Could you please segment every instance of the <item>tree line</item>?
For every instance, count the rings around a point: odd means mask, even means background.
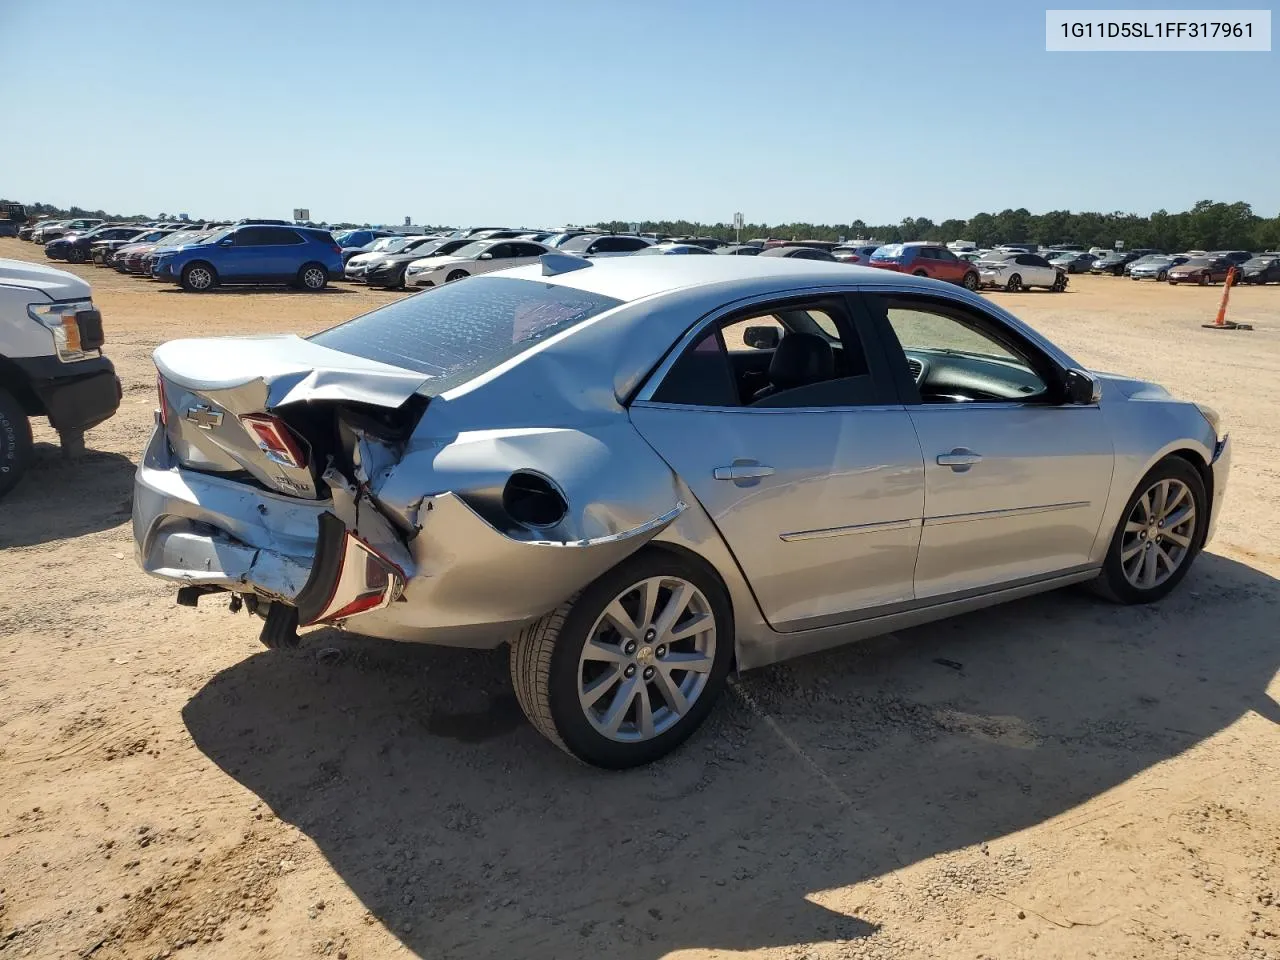
[[[748,223],[741,229],[742,240],[761,238],[836,240],[873,239],[885,242],[969,240],[984,248],[1003,243],[1036,243],[1048,246],[1065,243],[1111,248],[1119,240],[1128,248],[1153,248],[1171,252],[1192,249],[1220,249],[1269,250],[1280,249],[1280,216],[1268,219],[1255,214],[1248,202],[1224,203],[1202,200],[1186,211],[1171,213],[1161,209],[1147,216],[1121,212],[1112,213],[1057,211],[1035,214],[1024,208],[1007,209],[999,213],[979,213],[968,219],[948,219],[936,224],[931,218],[906,218],[897,224],[869,224],[861,220],[837,224],[790,223],[784,224]],[[640,222],[639,231],[676,235],[709,236],[732,241],[737,233],[731,223],[699,223],[681,220]],[[633,222],[614,221],[597,224],[600,228],[620,232],[629,231]]]
[[[875,239],[888,243],[915,240],[941,242],[964,239],[986,248],[1001,243],[1078,244],[1111,248],[1119,240],[1128,248],[1150,247],[1171,252],[1190,249],[1280,250],[1280,216],[1268,219],[1255,214],[1247,202],[1226,203],[1202,200],[1186,211],[1171,213],[1162,209],[1146,216],[1121,212],[1106,213],[1059,210],[1033,214],[1025,208],[1007,209],[999,213],[979,213],[966,220],[950,219],[937,223],[928,218],[909,217],[896,224],[868,224],[862,220],[833,224],[793,223],[780,224],[748,223],[741,230],[742,239],[765,238],[833,240]],[[674,236],[697,235],[733,240],[737,234],[731,223],[704,223],[668,220],[639,222],[639,230]],[[123,215],[75,207],[62,209],[50,204],[32,203],[26,205],[31,216],[91,217],[112,220],[144,220],[156,218],[146,214]],[[595,224],[598,228],[620,232],[630,231],[633,221],[614,221]]]

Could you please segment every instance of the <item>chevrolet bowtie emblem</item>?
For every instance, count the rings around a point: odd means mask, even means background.
[[[184,418],[198,427],[205,430],[211,430],[222,425],[223,414],[203,404],[199,404],[187,409]]]

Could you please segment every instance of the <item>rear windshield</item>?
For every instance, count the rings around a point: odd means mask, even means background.
[[[395,302],[309,338],[329,348],[421,373],[433,378],[422,391],[431,397],[480,375],[548,337],[621,304],[620,300],[563,286],[510,278],[481,276],[443,285]]]

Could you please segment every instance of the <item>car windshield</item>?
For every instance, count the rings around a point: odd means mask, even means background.
[[[1208,266],[1211,262],[1209,258],[1203,257],[1189,258],[1182,266],[1190,268]]]
[[[900,257],[903,252],[903,244],[889,244],[876,248],[871,257],[875,259],[891,259]]]
[[[572,237],[559,244],[559,249],[568,252],[581,252],[586,250],[593,241],[597,239],[597,235],[588,234]]]
[[[1269,255],[1263,256],[1253,257],[1243,265],[1254,267],[1262,267],[1273,261],[1275,261],[1279,255]]]
[[[551,336],[623,303],[619,300],[569,287],[513,278],[479,276],[462,283],[447,284],[395,302],[311,337],[312,341],[329,348],[421,373],[431,378],[421,391],[433,397],[489,370]]]
[[[208,235],[194,234],[189,234],[181,243],[188,243],[199,242],[213,244],[217,243],[233,234],[235,228],[221,229]]]
[[[451,255],[462,258],[474,258],[494,245],[495,241],[488,240],[472,241],[464,245],[455,250]]]

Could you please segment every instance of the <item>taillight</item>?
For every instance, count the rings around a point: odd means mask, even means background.
[[[336,253],[341,254],[343,248],[336,243],[332,245],[332,250]]]
[[[260,448],[273,461],[291,467],[299,468],[307,466],[307,456],[286,424],[277,418],[269,415],[247,415],[239,418],[255,438]]]
[[[156,382],[158,395],[161,425],[167,429],[168,425],[167,400],[163,377],[157,372]]]

